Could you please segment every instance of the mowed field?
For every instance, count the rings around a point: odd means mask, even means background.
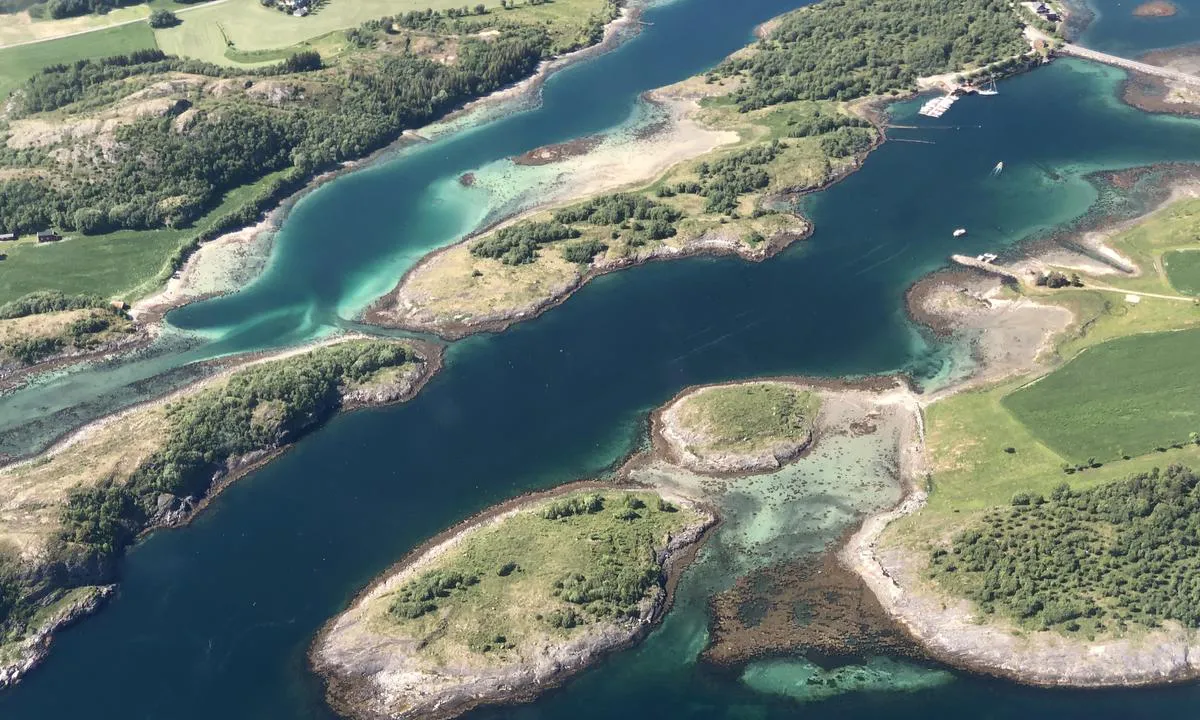
[[[1172,286],[1179,292],[1184,294],[1200,296],[1200,250],[1177,250],[1165,254],[1163,258],[1163,265]]]
[[[58,243],[39,245],[35,242],[23,241],[7,251],[9,257],[0,263],[0,304],[38,290],[59,290],[70,293],[95,293],[106,297],[124,293],[153,278],[162,270],[167,259],[194,230],[159,230],[155,231],[128,231],[93,237],[70,237]]]
[[[189,228],[142,231],[122,231],[92,236],[68,234],[62,242],[38,245],[32,236],[25,236],[15,244],[5,242],[0,249],[9,256],[0,263],[0,305],[37,290],[60,290],[67,293],[94,293],[106,297],[118,297],[131,301],[152,292],[158,284],[171,256],[183,245],[218,218],[253,201],[258,194],[281,175],[281,171],[266,176],[257,182],[227,193],[220,204]]]
[[[95,58],[127,53],[139,49],[148,49],[156,47],[154,32],[146,23],[136,22],[129,24],[33,44],[0,49],[0,99],[5,98],[28,77],[47,66],[58,63],[71,63],[81,59]]]
[[[228,0],[222,4],[200,8],[181,17],[183,22],[175,27],[157,31],[158,44],[166,53],[196,58],[215,63],[230,64],[234,62],[226,51],[232,51],[235,59],[240,54],[295,47],[300,50],[303,44],[336,31],[357,26],[366,21],[413,10],[429,8],[437,9],[460,8],[466,4],[472,7],[478,2],[465,3],[461,0],[330,0],[308,17],[298,18],[275,9],[263,7],[258,0]],[[492,10],[500,7],[500,0],[484,0],[485,6]],[[579,3],[568,0],[548,5],[562,4],[576,7]]]
[[[1006,396],[1001,404],[1039,440],[1069,461],[1084,462],[1093,457],[1104,463],[1128,455],[1140,455],[1188,441],[1190,433],[1200,431],[1200,328],[1173,332],[1137,335],[1108,342],[1087,350],[1051,374]]]
[[[144,19],[149,15],[150,9],[148,5],[135,5],[116,9],[102,15],[92,14],[55,20],[47,19],[36,20],[31,18],[27,12],[8,14],[0,14],[0,47],[35,41],[51,39],[112,26],[133,20]]]

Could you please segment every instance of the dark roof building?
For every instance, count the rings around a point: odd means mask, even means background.
[[[39,243],[52,242],[58,241],[62,239],[61,235],[51,230],[45,230],[37,233],[37,240]]]

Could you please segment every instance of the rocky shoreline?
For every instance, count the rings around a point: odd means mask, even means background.
[[[452,342],[482,332],[501,332],[519,322],[533,319],[565,302],[588,282],[603,275],[650,262],[701,256],[738,256],[747,261],[762,261],[774,256],[796,241],[805,239],[811,235],[811,225],[807,225],[804,231],[799,233],[784,232],[769,238],[755,248],[748,248],[737,238],[718,235],[704,236],[690,242],[683,248],[662,246],[644,254],[612,261],[602,260],[594,263],[571,281],[553,289],[535,302],[517,308],[463,320],[448,320],[432,317],[418,304],[409,302],[404,293],[406,281],[440,256],[472,241],[476,235],[427,255],[405,273],[395,289],[375,302],[362,316],[362,321],[376,326],[432,334]]]
[[[1200,117],[1200,90],[1196,85],[1138,73],[1131,73],[1122,85],[1121,96],[1126,103],[1146,112],[1175,114],[1192,117]],[[1200,74],[1200,46],[1191,46],[1151,52],[1139,58],[1141,62],[1193,74]]]
[[[292,208],[297,202],[323,185],[349,173],[388,161],[405,148],[451,131],[462,121],[482,112],[535,98],[542,85],[556,72],[591,57],[611,50],[637,30],[642,7],[636,5],[622,7],[619,15],[605,26],[604,36],[599,43],[541,62],[531,76],[487,95],[470,101],[440,119],[420,128],[406,130],[393,142],[359,159],[345,162],[339,167],[314,176],[300,188],[263,212],[259,222],[232,230],[214,239],[201,243],[187,255],[177,273],[152,295],[139,299],[129,311],[136,322],[154,337],[167,313],[182,306],[235,292],[254,279],[268,261],[274,232],[282,226]],[[250,264],[240,263],[236,269],[237,277],[214,287],[198,287],[193,278],[206,273],[222,273],[229,258],[217,257],[231,250],[252,257]]]
[[[881,541],[890,523],[920,510],[928,500],[923,480],[930,470],[922,432],[913,438],[901,474],[906,493],[896,507],[867,519],[837,550],[838,559],[867,585],[885,612],[888,622],[897,626],[931,658],[954,667],[1034,686],[1083,688],[1164,684],[1200,678],[1200,638],[1185,628],[1169,623],[1156,630],[1093,641],[1075,639],[1050,632],[1028,632],[999,617],[982,622],[974,604],[936,588],[927,576],[928,557],[899,543]],[[923,408],[951,394],[1016,375],[1035,375],[1048,367],[1044,362],[1053,338],[1076,321],[1063,307],[1042,305],[1024,298],[1015,301],[994,295],[1000,281],[966,270],[950,270],[927,276],[912,287],[907,297],[910,316],[941,334],[972,335],[979,368],[947,389],[921,398]],[[1025,318],[1014,317],[1014,302],[1023,303]],[[1085,224],[1089,231],[1098,232],[1098,222]],[[1120,228],[1129,221],[1108,219]],[[1163,186],[1153,190],[1159,194],[1170,189]]]
[[[29,366],[10,367],[0,363],[0,395],[15,390],[46,373],[63,369],[73,365],[90,362],[100,362],[114,357],[139,351],[149,346],[153,339],[152,333],[145,327],[134,324],[129,334],[105,343],[98,347],[83,350],[69,349]]]
[[[159,496],[157,505],[145,528],[138,535],[139,539],[159,530],[184,526],[192,521],[235,481],[264,466],[290,449],[296,438],[292,437],[272,448],[229,459],[213,476],[206,492],[202,497],[178,497],[165,493]],[[71,433],[28,462],[57,454],[86,439],[101,428],[120,421],[129,414],[174,401],[195,392],[229,374],[250,365],[281,359],[325,345],[366,338],[365,334],[350,334],[281,352],[252,354],[224,361],[220,372],[160,398],[133,406],[89,424]],[[32,632],[18,647],[15,658],[0,661],[0,688],[14,684],[41,663],[49,653],[55,632],[96,611],[117,588],[116,584],[97,586],[96,594],[86,602],[76,603],[63,612],[57,613]],[[416,351],[421,367],[405,373],[393,381],[345,393],[339,413],[403,402],[414,397],[441,368],[443,360],[441,346],[421,341],[404,340]],[[301,434],[314,428],[315,424],[300,430]]]
[[[393,649],[385,637],[351,652],[352,641],[345,639],[361,621],[364,606],[375,597],[390,591],[471,533],[501,521],[526,508],[568,493],[592,489],[656,489],[625,483],[617,485],[586,480],[519,497],[487,509],[422,544],[381,575],[349,603],[349,609],[325,624],[309,649],[309,662],[326,683],[327,700],[337,712],[364,720],[381,718],[445,720],[484,705],[508,705],[528,702],[549,689],[557,686],[606,655],[632,646],[644,638],[669,610],[680,574],[688,566],[718,520],[716,513],[686,498],[663,495],[670,500],[700,512],[700,520],[672,538],[657,558],[667,580],[662,591],[642,604],[638,618],[589,626],[589,632],[539,652],[537,663],[495,667],[485,670],[451,667],[434,674]]]

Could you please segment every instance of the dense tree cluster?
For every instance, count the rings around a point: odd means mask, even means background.
[[[1031,625],[1079,630],[1082,622],[1122,629],[1130,622],[1153,627],[1165,620],[1175,620],[1190,628],[1200,627],[1200,481],[1192,470],[1178,465],[1085,490],[1073,490],[1064,482],[1047,498],[1031,493],[1018,493],[1007,508],[991,510],[979,523],[954,538],[951,548],[934,550],[930,567],[935,578],[966,593],[986,612],[1003,612]]]
[[[165,9],[155,9],[151,11],[147,21],[150,27],[158,29],[173,27],[181,22],[175,13]]]
[[[141,464],[124,484],[110,483],[78,490],[71,497],[63,516],[65,540],[105,557],[120,551],[138,534],[152,515],[160,494],[200,497],[206,493],[213,476],[229,458],[282,445],[328,418],[340,405],[342,387],[367,378],[379,369],[398,366],[412,359],[405,347],[392,343],[363,341],[343,343],[277,362],[253,366],[235,373],[223,386],[198,393],[175,404],[169,409],[170,429],[161,448]]]
[[[107,302],[97,295],[85,294],[68,295],[58,291],[38,291],[21,297],[0,306],[0,319],[10,319],[45,313],[94,307],[99,308],[108,306]]]
[[[246,99],[210,112],[200,107],[186,132],[179,132],[172,116],[144,118],[118,130],[113,161],[76,175],[22,177],[0,182],[0,216],[6,220],[6,231],[27,232],[50,226],[87,233],[189,225],[214,206],[227,191],[289,166],[307,176],[384,146],[405,129],[425,124],[466,100],[483,95],[532,73],[551,43],[545,28],[519,27],[489,39],[465,38],[459,40],[457,61],[452,66],[414,55],[387,55],[349,70],[317,73],[321,88],[321,101],[298,101],[275,107]],[[198,62],[167,58],[155,50],[115,58],[55,67],[30,79],[21,93],[23,113],[51,110],[82,100],[97,101],[116,96],[130,76],[173,70],[225,77],[232,71]],[[301,52],[265,72],[285,81],[321,67],[320,56]]]
[[[415,619],[437,610],[437,600],[450,597],[455,590],[462,591],[478,583],[478,576],[468,575],[455,571],[443,571],[435,570],[423,574],[400,588],[388,610],[389,614],[398,619]]]
[[[74,17],[91,13],[105,13],[115,8],[139,3],[143,0],[49,0],[45,6],[45,14],[54,19]]]
[[[713,162],[701,162],[696,169],[700,182],[680,182],[668,191],[672,193],[683,193],[698,194],[706,198],[706,212],[729,214],[735,213],[741,196],[767,187],[771,179],[764,167],[773,161],[785,147],[778,139],[769,143],[751,147]]]
[[[600,512],[604,509],[604,498],[598,494],[593,493],[585,496],[579,496],[562,499],[550,503],[542,510],[541,515],[545,520],[556,520],[578,515],[593,514]]]
[[[864,128],[869,129],[873,127],[867,120],[840,112],[830,112],[822,109],[818,104],[810,115],[789,119],[787,123],[787,134],[789,138],[798,138],[822,135],[843,128]]]
[[[719,75],[745,74],[751,80],[734,92],[734,100],[744,112],[795,100],[849,100],[911,87],[918,77],[958,70],[970,64],[988,62],[1016,55],[1027,49],[1018,19],[1006,0],[826,0],[786,15],[768,38],[758,44],[754,52],[727,61],[714,72]]]
[[[659,240],[674,236],[677,231],[674,223],[682,217],[682,212],[641,195],[620,193],[594,198],[555,212],[550,222],[525,221],[497,231],[473,243],[469,249],[474,256],[497,259],[506,264],[517,265],[535,262],[539,245],[580,237],[583,233],[573,225],[613,226],[613,239],[623,235],[631,246],[640,246],[651,240]],[[570,262],[587,263],[608,246],[596,238],[563,245],[562,256]]]
[[[599,240],[591,239],[586,239],[564,244],[561,250],[562,257],[570,263],[590,264],[597,254],[607,250],[608,246]]]
[[[579,606],[581,613],[571,613],[577,625],[592,620],[632,617],[638,616],[640,601],[663,580],[661,569],[653,550],[656,539],[635,525],[636,531],[629,533],[611,533],[595,535],[589,550],[592,556],[588,566],[596,569],[585,573],[577,572],[566,575],[555,582],[552,594],[571,605]],[[627,495],[624,502],[612,511],[619,519],[633,523],[641,519],[647,510],[642,502],[632,495]]]
[[[540,245],[565,239],[579,237],[580,232],[572,227],[556,222],[540,222],[524,221],[512,226],[501,229],[471,244],[470,251],[474,256],[496,259],[505,264],[517,265],[530,263],[537,259],[537,250]]]
[[[827,157],[834,158],[842,158],[854,156],[870,150],[875,141],[875,133],[867,128],[845,126],[820,136],[820,148]]]
[[[566,224],[577,223],[588,223],[594,225],[619,225],[633,220],[649,222],[674,223],[682,217],[682,213],[643,196],[625,193],[620,193],[595,198],[555,212],[555,221]]]

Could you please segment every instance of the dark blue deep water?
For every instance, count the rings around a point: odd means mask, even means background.
[[[783,373],[841,375],[937,368],[944,351],[910,326],[901,308],[905,287],[957,251],[1000,250],[1084,215],[1098,195],[1083,178],[1089,172],[1173,160],[1200,161],[1200,123],[1136,112],[1115,100],[1120,74],[1076,61],[1059,63],[1001,84],[998,98],[966,98],[939,121],[917,120],[913,101],[896,106],[897,138],[870,156],[863,170],[804,203],[818,228],[812,239],[763,264],[707,258],[654,264],[600,278],[559,308],[500,335],[480,336],[451,346],[445,370],[407,405],[342,416],[277,461],[227,490],[190,528],[156,534],[128,554],[119,595],[103,612],[61,635],[48,662],[15,690],[0,696],[0,718],[40,720],[121,719],[238,720],[332,718],[304,658],[313,634],[367,582],[420,541],[471,513],[526,489],[548,486],[601,472],[641,441],[646,413],[689,384]],[[170,321],[212,338],[195,356],[292,343],[341,322],[342,311],[413,258],[468,231],[488,210],[437,201],[432,186],[507,155],[613,127],[626,119],[639,92],[700,72],[748,40],[752,26],[796,5],[795,0],[683,0],[648,11],[644,32],[615,51],[554,76],[539,107],[427,145],[326,185],[299,204],[282,230],[270,268],[258,282],[239,294],[176,311]],[[1067,718],[1196,717],[1200,694],[1196,687],[1100,692],[1041,691],[966,675],[922,691],[857,693],[809,704],[752,691],[731,674],[693,661],[703,637],[704,596],[685,582],[677,609],[662,631],[527,707],[477,712],[484,718],[730,718]],[[959,226],[971,228],[966,242],[950,238]],[[989,172],[1001,160],[1007,169],[997,178]]]

